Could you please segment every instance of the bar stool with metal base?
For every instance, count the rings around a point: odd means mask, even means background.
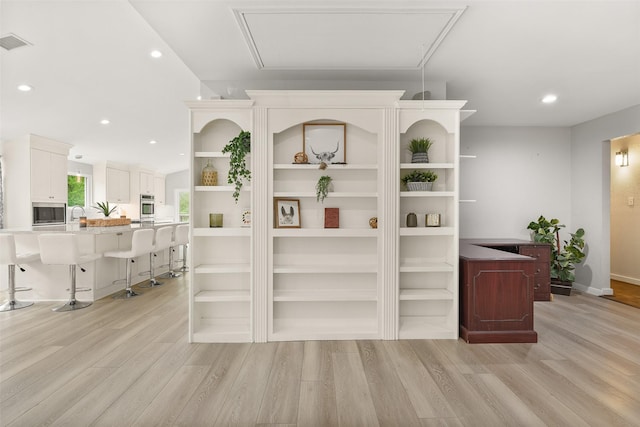
[[[16,249],[14,236],[11,234],[0,234],[0,265],[8,265],[8,299],[0,307],[0,312],[10,311],[27,307],[33,305],[33,302],[25,302],[16,300],[15,295],[16,292],[32,290],[30,288],[18,287],[15,286],[15,267],[17,266],[21,271],[25,271],[19,264],[25,264],[39,260],[39,253],[17,253]]]
[[[150,279],[148,285],[141,285],[141,287],[150,287],[162,285],[164,283],[158,282],[155,278],[155,262],[154,262],[157,252],[167,249],[170,247],[172,241],[173,227],[169,226],[157,229],[155,233],[155,240],[154,244],[153,249],[150,253],[150,268],[149,273]]]
[[[182,255],[182,259],[177,261],[182,261],[182,266],[179,270],[183,272],[188,272],[187,261],[187,250],[189,242],[189,224],[181,224],[176,227],[174,235],[173,247],[179,246],[183,247]]]
[[[153,247],[154,229],[138,229],[133,232],[132,236],[131,249],[122,250],[108,251],[104,253],[104,257],[110,257],[115,258],[126,259],[126,287],[123,294],[114,296],[116,297],[129,298],[141,295],[135,292],[134,292],[131,286],[131,265],[137,257],[153,252]]]
[[[58,312],[63,312],[75,310],[90,306],[93,302],[81,302],[76,300],[76,292],[90,291],[90,288],[76,288],[76,267],[82,264],[94,261],[102,257],[102,254],[80,254],[77,242],[77,236],[73,234],[63,233],[52,233],[50,234],[42,234],[38,236],[40,251],[40,257],[43,264],[50,265],[68,265],[71,285],[69,301],[63,305],[52,310]],[[81,271],[85,272],[84,268],[80,267]]]
[[[165,266],[168,266],[169,271],[159,277],[168,278],[176,278],[181,276],[183,274],[178,273],[173,270],[173,266],[175,262],[173,254],[176,250],[176,246],[181,244],[176,242],[178,231],[178,227],[186,228],[187,232],[187,241],[188,239],[188,225],[178,225],[174,230],[174,236],[169,248],[169,263]]]

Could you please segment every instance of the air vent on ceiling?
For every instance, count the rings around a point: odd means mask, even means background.
[[[31,45],[30,43],[22,39],[14,34],[10,33],[10,34],[0,37],[0,47],[1,47],[7,50],[10,50],[21,47]]]

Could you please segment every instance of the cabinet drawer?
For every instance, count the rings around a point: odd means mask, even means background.
[[[530,246],[520,246],[519,251],[520,254],[534,258],[541,262],[550,262],[550,246],[542,246],[532,245]]]

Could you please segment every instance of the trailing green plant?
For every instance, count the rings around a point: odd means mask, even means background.
[[[537,221],[531,221],[526,229],[533,230],[533,241],[551,244],[551,268],[550,275],[552,279],[556,279],[565,282],[571,282],[575,281],[575,266],[583,261],[586,255],[583,251],[585,247],[585,242],[584,238],[585,232],[583,228],[579,228],[573,233],[569,233],[571,239],[563,241],[563,246],[561,247],[559,231],[566,226],[560,223],[558,219],[547,220],[542,214]]]
[[[430,170],[424,171],[415,170],[402,177],[401,180],[405,185],[409,182],[434,182],[439,176]]]
[[[330,190],[330,186],[332,182],[332,177],[324,175],[320,177],[316,185],[316,189],[317,201],[321,202],[325,199],[328,194]]]
[[[107,201],[105,202],[97,202],[96,205],[98,205],[93,207],[93,208],[104,214],[105,218],[110,216],[110,214],[114,212],[117,208],[117,205],[112,207],[109,206],[109,202]]]
[[[414,138],[409,142],[408,150],[412,153],[427,153],[433,143],[432,139],[426,138]]]
[[[251,134],[247,131],[241,131],[237,136],[230,140],[228,144],[223,148],[222,153],[230,153],[230,166],[228,174],[228,183],[235,185],[233,196],[237,204],[243,182],[246,179],[248,183],[251,179],[251,173],[246,164],[246,156],[251,150]]]

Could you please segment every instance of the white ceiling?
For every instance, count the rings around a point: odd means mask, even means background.
[[[252,1],[234,0],[148,0],[60,1],[0,0],[0,37],[13,32],[33,45],[9,51],[1,50],[0,141],[32,133],[74,144],[70,159],[82,154],[81,162],[92,163],[102,160],[136,164],[166,173],[188,168],[188,114],[183,102],[198,96],[245,97],[244,89],[406,89],[408,98],[422,90],[423,79],[436,98],[445,92],[448,99],[468,99],[467,108],[478,110],[464,125],[543,126],[571,126],[640,103],[640,0],[626,1],[434,1],[328,0]],[[555,105],[541,105],[540,98],[549,91],[559,95]],[[29,93],[17,92],[16,85],[26,82],[35,88]],[[165,55],[157,60],[148,55],[151,50],[160,49]],[[112,121],[107,127],[98,122],[105,116]]]

